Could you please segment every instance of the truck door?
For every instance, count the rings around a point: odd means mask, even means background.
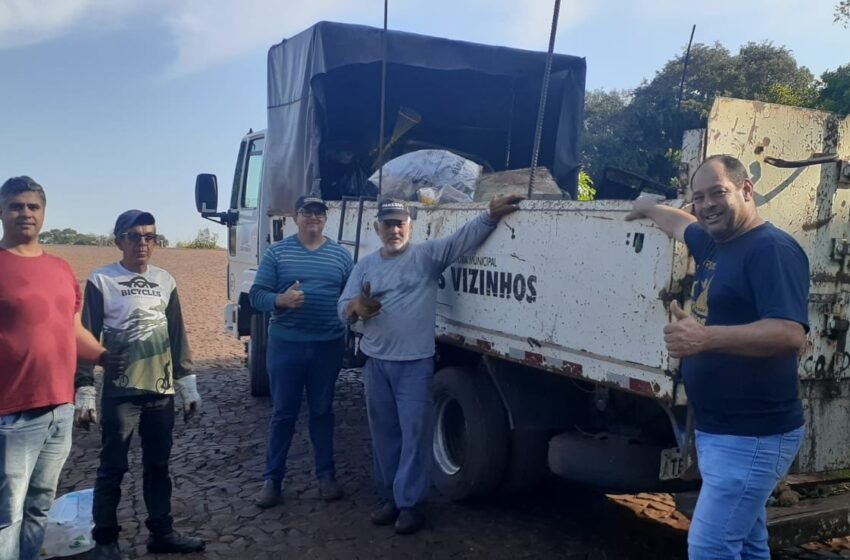
[[[259,252],[259,228],[260,188],[262,176],[262,168],[264,141],[264,136],[260,134],[245,138],[244,149],[240,150],[240,160],[233,186],[231,201],[231,211],[238,212],[238,218],[228,229],[228,247],[229,255],[228,278],[229,301],[239,301],[240,294],[249,288],[258,264]]]
[[[850,468],[850,446],[846,437],[850,423],[850,350],[847,345],[848,319],[850,232],[850,171],[846,162],[850,156],[850,119],[824,112],[752,101],[717,98],[710,114],[706,142],[706,155],[729,154],[739,158],[747,169],[755,185],[757,206],[761,217],[792,235],[804,249],[810,261],[811,275],[809,306],[810,335],[801,357],[799,376],[807,430],[798,459],[797,470],[804,473]]]

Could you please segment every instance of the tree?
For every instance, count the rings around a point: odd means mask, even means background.
[[[820,92],[820,99],[819,106],[826,110],[846,115],[850,114],[850,63],[838,68],[833,71],[827,71],[822,74],[821,79],[823,86]],[[848,9],[850,9],[850,0],[848,0]]]
[[[834,13],[835,17],[834,22],[841,22],[844,27],[848,27],[850,24],[850,0],[842,0],[836,5]]]
[[[683,132],[688,129],[704,127],[714,99],[719,95],[813,107],[818,102],[818,84],[808,69],[798,65],[789,49],[765,42],[744,44],[735,56],[718,42],[713,45],[695,44],[691,49],[688,67],[680,97],[680,88],[685,60],[685,52],[668,61],[651,80],[646,80],[628,96],[618,92],[589,92],[585,123],[586,133],[583,149],[584,163],[591,176],[598,180],[600,171],[607,165],[622,167],[648,176],[662,183],[668,183],[676,174],[677,160]]]
[[[607,166],[630,168],[637,165],[633,151],[623,150],[623,140],[627,134],[627,126],[625,109],[631,99],[626,91],[605,91],[600,89],[587,92],[585,99],[584,143],[582,154],[582,165],[584,170],[591,175],[598,175]]]

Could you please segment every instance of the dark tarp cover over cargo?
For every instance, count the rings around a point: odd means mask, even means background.
[[[382,45],[382,30],[363,26],[322,22],[271,48],[268,55],[268,126],[265,146],[263,187],[273,213],[291,214],[297,197],[308,192],[319,193],[327,199],[362,194],[367,177],[377,168],[378,155]],[[482,45],[394,31],[387,32],[387,69],[385,143],[384,162],[409,151],[427,148],[444,148],[482,164],[485,172],[529,168],[546,53]],[[579,142],[582,129],[586,63],[583,58],[555,54],[545,117],[539,165],[548,167],[562,189],[575,197],[579,164]]]

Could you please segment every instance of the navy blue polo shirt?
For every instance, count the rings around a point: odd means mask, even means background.
[[[700,224],[689,225],[685,233],[685,241],[698,266],[692,293],[692,316],[704,325],[744,325],[764,319],[783,319],[800,323],[808,332],[809,263],[804,251],[791,236],[769,223],[765,223],[726,243],[716,243]],[[770,357],[749,357],[716,352],[706,352],[682,360],[681,370],[689,401],[694,409],[697,430],[717,434],[759,436],[784,433],[804,425],[798,390],[798,356],[796,352]]]

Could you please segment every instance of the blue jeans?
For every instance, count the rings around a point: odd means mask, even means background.
[[[802,427],[790,432],[768,436],[754,437],[710,434],[696,431],[696,443],[702,485],[688,536],[689,556],[691,560],[734,560],[770,559],[766,520],[766,502],[780,479],[786,475],[795,456],[799,449],[804,431]]]
[[[329,341],[305,342],[291,342],[270,338],[267,351],[267,366],[273,410],[270,422],[265,473],[262,475],[265,480],[282,481],[286,473],[286,463],[305,389],[309,413],[309,430],[314,452],[315,473],[319,479],[335,477],[333,442],[334,424],[333,402],[335,385],[341,365],[344,347],[342,338]]]
[[[372,440],[374,471],[379,490],[386,499],[391,499],[399,509],[414,507],[423,501],[430,484],[430,470],[432,462],[433,426],[433,408],[431,388],[433,376],[433,358],[410,361],[387,361],[369,357],[363,371],[368,418]]]
[[[0,416],[0,559],[38,560],[49,511],[53,502],[60,474],[71,447],[74,407],[71,403],[49,408],[45,408]]]
[[[128,467],[128,453],[133,435],[138,432],[141,440],[143,473],[143,495],[148,514],[146,525],[153,537],[161,537],[173,531],[173,520],[171,514],[172,483],[169,472],[169,463],[173,440],[172,436],[175,419],[173,395],[139,395],[124,397],[110,397],[102,399],[101,406],[102,445],[93,498],[93,512],[94,528],[91,534],[97,543],[108,544],[118,541],[120,528],[118,524],[117,511],[121,497],[121,484]]]

